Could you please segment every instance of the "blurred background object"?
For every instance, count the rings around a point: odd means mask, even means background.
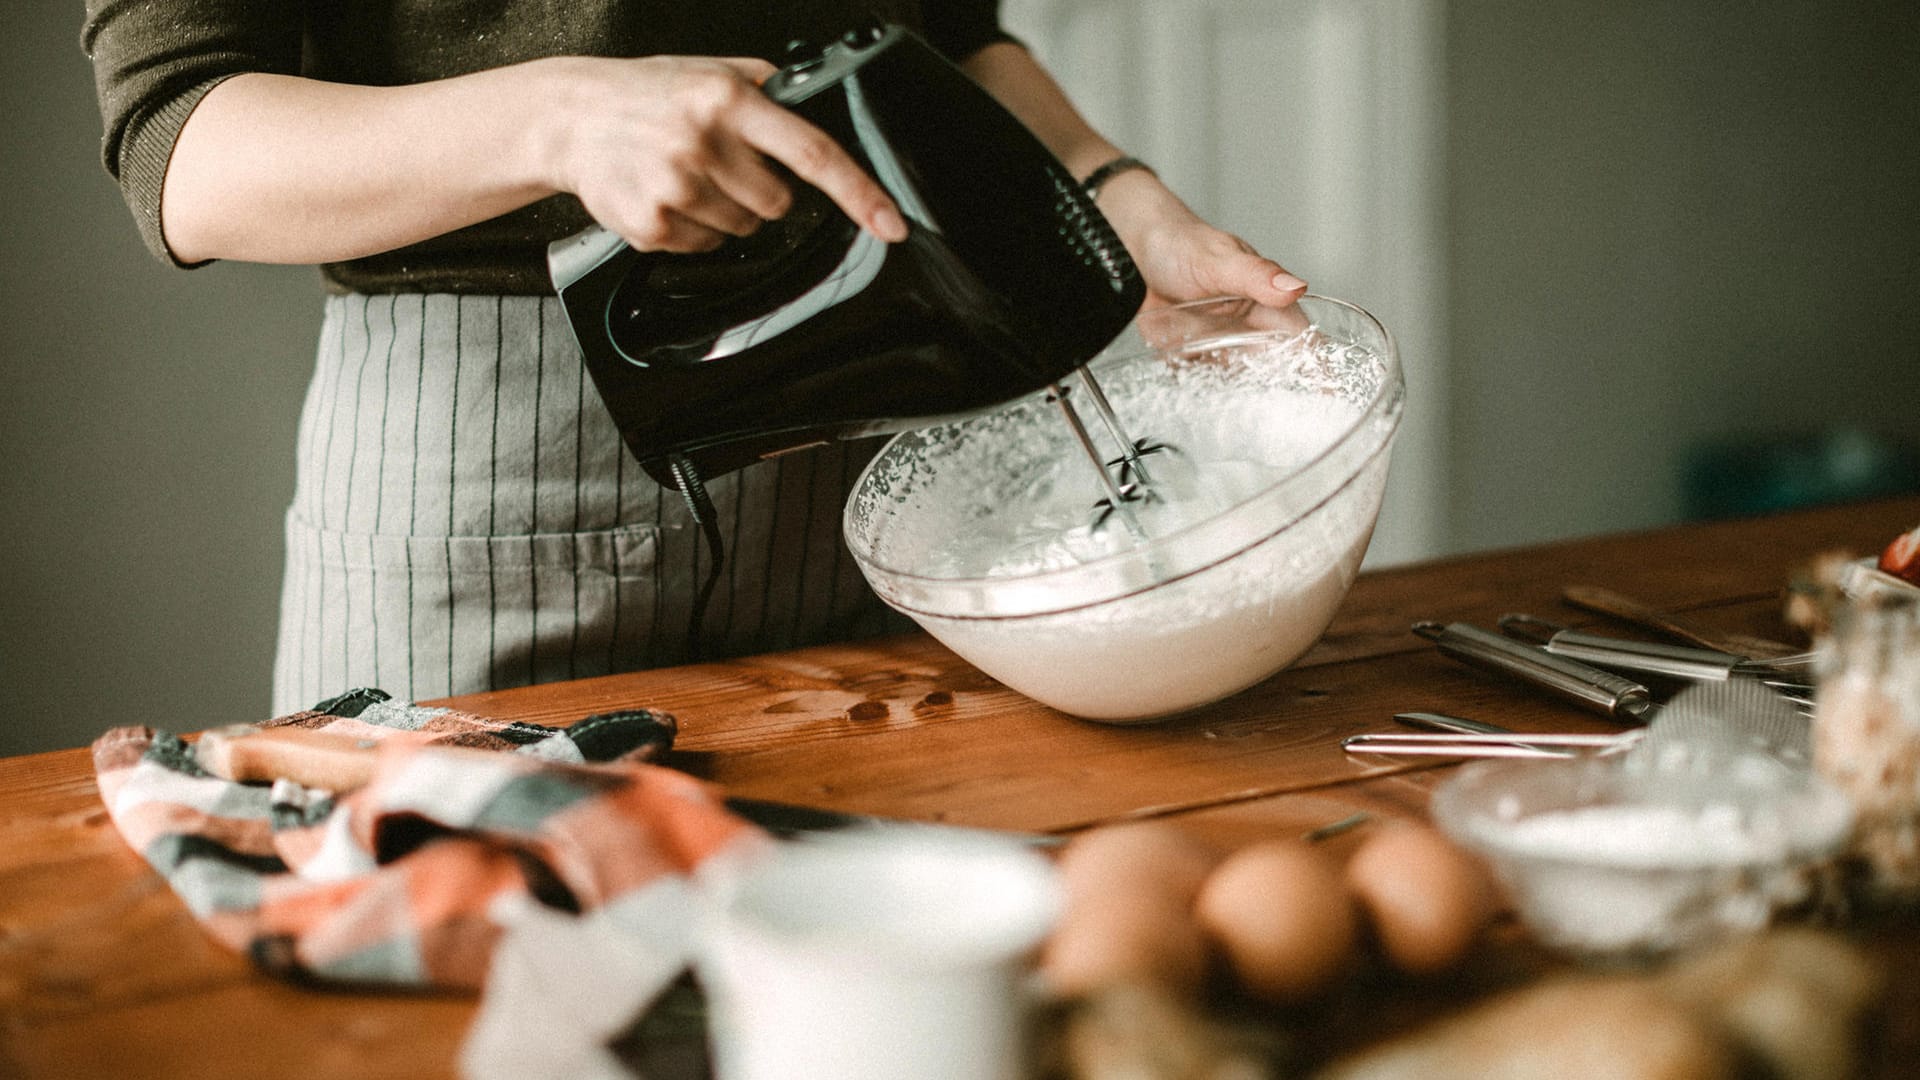
[[[1240,232],[1316,287],[1374,311],[1399,339],[1412,397],[1371,562],[1375,564],[1917,488],[1913,439],[1920,402],[1920,220],[1920,20],[1895,0],[1758,0],[1733,12],[1708,4],[1409,0],[1005,0],[1007,25],[1040,52],[1114,141],[1152,163],[1203,213]],[[185,729],[264,716],[294,439],[323,294],[313,269],[224,265],[184,274],[152,261],[98,159],[99,123],[75,5],[36,4],[18,11],[0,51],[1,155],[11,185],[0,207],[0,360],[12,381],[0,403],[0,494],[9,512],[0,566],[0,754],[83,744],[107,726],[148,718]]]
[[[1803,507],[1920,492],[1920,441],[1841,426],[1820,431],[1767,435],[1728,436],[1691,447],[1685,462],[1683,508],[1688,518],[1721,518],[1749,516]]]

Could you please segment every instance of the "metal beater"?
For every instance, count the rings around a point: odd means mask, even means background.
[[[1143,542],[1149,537],[1134,511],[1134,505],[1156,498],[1152,479],[1143,460],[1147,456],[1175,451],[1171,444],[1129,436],[1100,385],[1086,366],[1076,371],[1088,399],[1111,439],[1121,449],[1118,457],[1106,458],[1096,445],[1092,435],[1071,400],[1072,388],[1062,381],[1051,386],[1048,400],[1057,405],[1089,462],[1094,466],[1106,495],[1094,504],[1093,528],[1098,531],[1117,516],[1135,542]]]

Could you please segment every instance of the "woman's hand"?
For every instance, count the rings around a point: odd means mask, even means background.
[[[629,60],[583,59],[565,61],[574,72],[576,93],[566,107],[574,119],[562,138],[553,186],[576,194],[597,221],[621,235],[640,250],[707,251],[731,236],[746,236],[791,208],[792,193],[768,162],[777,161],[828,195],[854,221],[888,242],[906,238],[906,225],[889,196],[837,143],[816,127],[769,99],[759,86],[776,68],[759,59],[660,56]]]
[[[1216,228],[1200,218],[1149,172],[1137,170],[1116,175],[1100,189],[1099,205],[1132,255],[1150,290],[1148,307],[1225,295],[1246,297],[1268,307],[1279,308],[1294,304],[1306,290],[1307,283],[1261,255],[1245,240]]]

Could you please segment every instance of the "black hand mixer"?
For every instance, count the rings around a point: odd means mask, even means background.
[[[852,30],[838,42],[777,72],[763,87],[769,96],[828,133],[889,192],[910,227],[906,240],[889,245],[856,226],[817,189],[794,180],[791,212],[705,254],[640,253],[598,226],[551,245],[550,271],[593,381],[632,454],[652,478],[681,492],[714,557],[693,616],[693,638],[722,562],[721,533],[702,478],[833,440],[896,432],[992,407],[1049,388],[1103,479],[1102,520],[1116,512],[1138,534],[1126,506],[1147,494],[1140,452],[1159,448],[1127,437],[1092,377],[1081,369],[1082,386],[1121,452],[1106,463],[1072,404],[1066,379],[1117,337],[1139,309],[1146,291],[1136,267],[1091,198],[1052,154],[991,96],[909,30],[877,24]]]

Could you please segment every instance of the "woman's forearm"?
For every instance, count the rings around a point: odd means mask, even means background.
[[[236,75],[208,93],[186,122],[174,149],[160,203],[163,233],[175,257],[188,262],[217,258],[304,263],[344,260],[387,251],[493,217],[559,191],[577,195],[591,216],[644,250],[705,251],[787,212],[792,193],[768,163],[778,161],[831,197],[854,220],[888,242],[905,238],[906,226],[885,191],[827,134],[768,99],[759,87],[774,67],[759,59],[653,56],[633,59],[556,57],[406,87],[363,87],[266,74]]]
[[[1120,172],[1100,188],[1098,199],[1101,210],[1136,261],[1150,289],[1150,303],[1176,302],[1223,294],[1246,296],[1275,307],[1291,303],[1304,292],[1306,283],[1257,253],[1250,244],[1203,221],[1154,174],[1144,169]],[[996,42],[964,61],[963,68],[1033,132],[1076,177],[1084,179],[1121,152],[1088,124],[1055,81],[1024,47]]]
[[[995,43],[984,48],[962,63],[962,68],[1029,128],[1075,177],[1083,179],[1122,153],[1084,119],[1062,88],[1026,48],[1010,43]],[[1137,256],[1150,231],[1170,221],[1197,221],[1184,203],[1151,173],[1132,170],[1114,177],[1102,190],[1101,206],[1125,243]]]
[[[1053,78],[1024,47],[1008,43],[992,43],[961,63],[964,70],[1026,125],[1076,177],[1083,177],[1119,154],[1117,150],[1083,118]]]
[[[390,250],[493,217],[573,186],[560,167],[571,135],[565,118],[603,107],[579,99],[605,89],[587,68],[602,61],[556,57],[408,87],[366,87],[260,73],[236,75],[208,92],[184,126],[168,167],[161,205],[162,228],[169,248],[184,263],[216,258],[279,263],[309,263],[344,260]],[[1002,43],[981,49],[962,66],[1022,120],[1076,175],[1084,176],[1119,152],[1084,120],[1049,74],[1020,46]],[[1116,191],[1145,177],[1124,175],[1113,182]]]
[[[560,191],[576,194],[594,217],[644,250],[703,251],[787,212],[791,193],[767,163],[776,160],[833,198],[850,216],[883,240],[901,240],[907,229],[886,193],[828,135],[768,100],[757,86],[774,68],[761,60],[662,56],[628,60],[570,57],[544,59],[435,82],[397,87],[363,87],[260,73],[236,75],[207,93],[181,130],[168,165],[159,214],[165,239],[175,258],[189,263],[216,258],[303,264],[347,260],[398,248],[494,217]],[[1232,291],[1270,303],[1289,303],[1305,286],[1242,241],[1203,222],[1150,171],[1117,174],[1100,192],[1101,207],[1140,266],[1154,297],[1169,301]],[[1000,42],[967,59],[964,68],[1030,128],[1076,176],[1085,176],[1120,153],[1083,119],[1051,76],[1020,46]]]
[[[558,135],[549,118],[555,98],[566,93],[565,67],[538,61],[430,83],[396,87],[353,86],[253,72],[229,78],[206,95],[183,128],[167,170],[161,205],[162,230],[175,257],[187,263],[216,258],[281,263],[314,263],[355,258],[413,243],[523,206],[557,190],[550,171]]]

